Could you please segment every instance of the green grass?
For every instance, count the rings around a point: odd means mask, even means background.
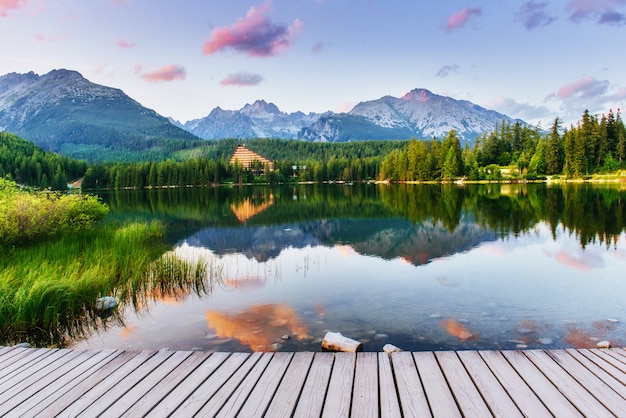
[[[70,334],[81,336],[97,318],[91,308],[97,298],[106,295],[114,295],[130,281],[138,281],[164,250],[162,240],[163,227],[159,223],[116,226],[104,226],[71,234],[67,234],[53,241],[11,250],[0,262],[0,344],[12,344],[26,341],[38,346],[64,346]]]

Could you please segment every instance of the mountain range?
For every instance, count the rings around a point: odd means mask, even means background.
[[[435,94],[425,89],[415,89],[400,98],[387,96],[374,100],[362,102],[346,113],[335,113],[331,112],[306,114],[302,112],[286,113],[280,111],[276,105],[259,100],[251,104],[246,104],[241,110],[224,110],[219,107],[212,110],[206,117],[193,120],[179,126],[204,139],[218,139],[227,137],[246,138],[266,137],[323,142],[340,142],[364,140],[383,140],[442,137],[451,130],[455,130],[460,140],[472,142],[476,137],[495,128],[502,121],[526,123],[495,111],[486,109],[470,102]]]
[[[54,70],[41,76],[32,72],[25,74],[10,73],[0,77],[0,130],[9,131],[35,143],[44,149],[75,157],[88,159],[105,151],[112,155],[119,155],[121,160],[129,151],[142,152],[163,144],[165,139],[188,140],[199,139],[191,133],[171,124],[169,120],[152,110],[146,108],[120,90],[92,83],[77,72],[68,70]]]
[[[471,142],[479,135],[494,129],[503,120],[524,123],[492,110],[485,109],[473,103],[435,94],[425,89],[416,89],[399,98],[388,96],[360,103],[347,113],[325,113],[282,112],[275,104],[259,100],[238,110],[225,110],[217,106],[206,117],[189,121],[183,124],[160,115],[153,110],[144,107],[121,90],[92,83],[75,71],[60,69],[40,76],[32,72],[25,74],[10,73],[0,77],[0,130],[10,131],[31,141],[45,149],[88,160],[97,160],[100,153],[105,151],[112,155],[134,152],[147,152],[152,149],[171,146],[171,140],[180,141],[203,139],[237,138],[242,139],[265,137],[323,142],[339,142],[363,140],[381,140],[441,137],[454,128],[462,142]]]

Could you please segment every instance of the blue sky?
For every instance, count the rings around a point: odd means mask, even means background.
[[[164,0],[0,0],[0,74],[34,71],[40,75],[58,67],[76,70],[93,82],[119,88],[145,106],[184,122],[207,115],[215,106],[235,110],[260,98],[275,103],[282,111],[346,111],[360,101],[376,99],[386,95],[398,97],[415,88],[426,88],[435,93],[469,101],[548,128],[557,115],[568,124],[577,122],[585,108],[594,114],[624,108],[626,97],[626,55],[623,51],[626,37],[626,0],[575,0],[514,2],[509,0],[435,2],[431,1],[281,0],[262,1]]]

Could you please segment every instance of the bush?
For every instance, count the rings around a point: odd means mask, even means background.
[[[50,237],[90,228],[93,223],[103,218],[108,212],[108,207],[93,196],[73,195],[63,195],[59,193],[39,192],[31,192],[20,190],[15,183],[3,179],[0,183],[0,245],[5,246],[28,244],[36,240],[46,239]]]

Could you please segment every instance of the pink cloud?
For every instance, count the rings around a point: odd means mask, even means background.
[[[8,11],[11,10],[16,10],[23,6],[25,6],[28,4],[28,0],[0,0],[0,17],[7,17],[8,15]]]
[[[570,0],[565,8],[570,12],[570,20],[577,22],[587,19],[599,17],[599,23],[607,23],[622,24],[626,23],[626,19],[624,15],[616,11],[616,8],[626,5],[626,0]]]
[[[597,80],[592,77],[588,76],[581,79],[565,85],[560,88],[557,93],[557,96],[563,100],[578,96],[585,98],[589,98],[604,95],[608,88],[609,82],[605,80]]]
[[[135,45],[135,43],[130,42],[122,38],[120,38],[117,43],[119,47],[124,49],[129,48],[133,48]]]
[[[219,83],[223,86],[255,86],[259,84],[263,80],[262,76],[258,74],[244,73],[237,73],[229,75]]]
[[[450,32],[453,30],[458,29],[464,26],[471,17],[475,15],[480,16],[482,12],[481,8],[469,8],[465,7],[457,12],[453,14],[448,18],[447,23],[443,26],[446,31]]]
[[[135,73],[140,75],[141,78],[149,82],[154,82],[181,80],[181,81],[186,79],[186,71],[184,67],[172,64],[169,64],[158,69],[152,72],[142,73],[143,67],[140,65],[135,66]]]
[[[215,28],[212,32],[211,38],[205,42],[203,49],[204,55],[209,55],[219,51],[230,49],[240,52],[246,52],[248,56],[259,57],[273,56],[291,47],[292,37],[301,30],[303,23],[298,18],[289,26],[274,23],[265,15],[270,7],[270,3],[265,3],[257,8],[252,7],[244,18],[240,18],[230,27]]]

